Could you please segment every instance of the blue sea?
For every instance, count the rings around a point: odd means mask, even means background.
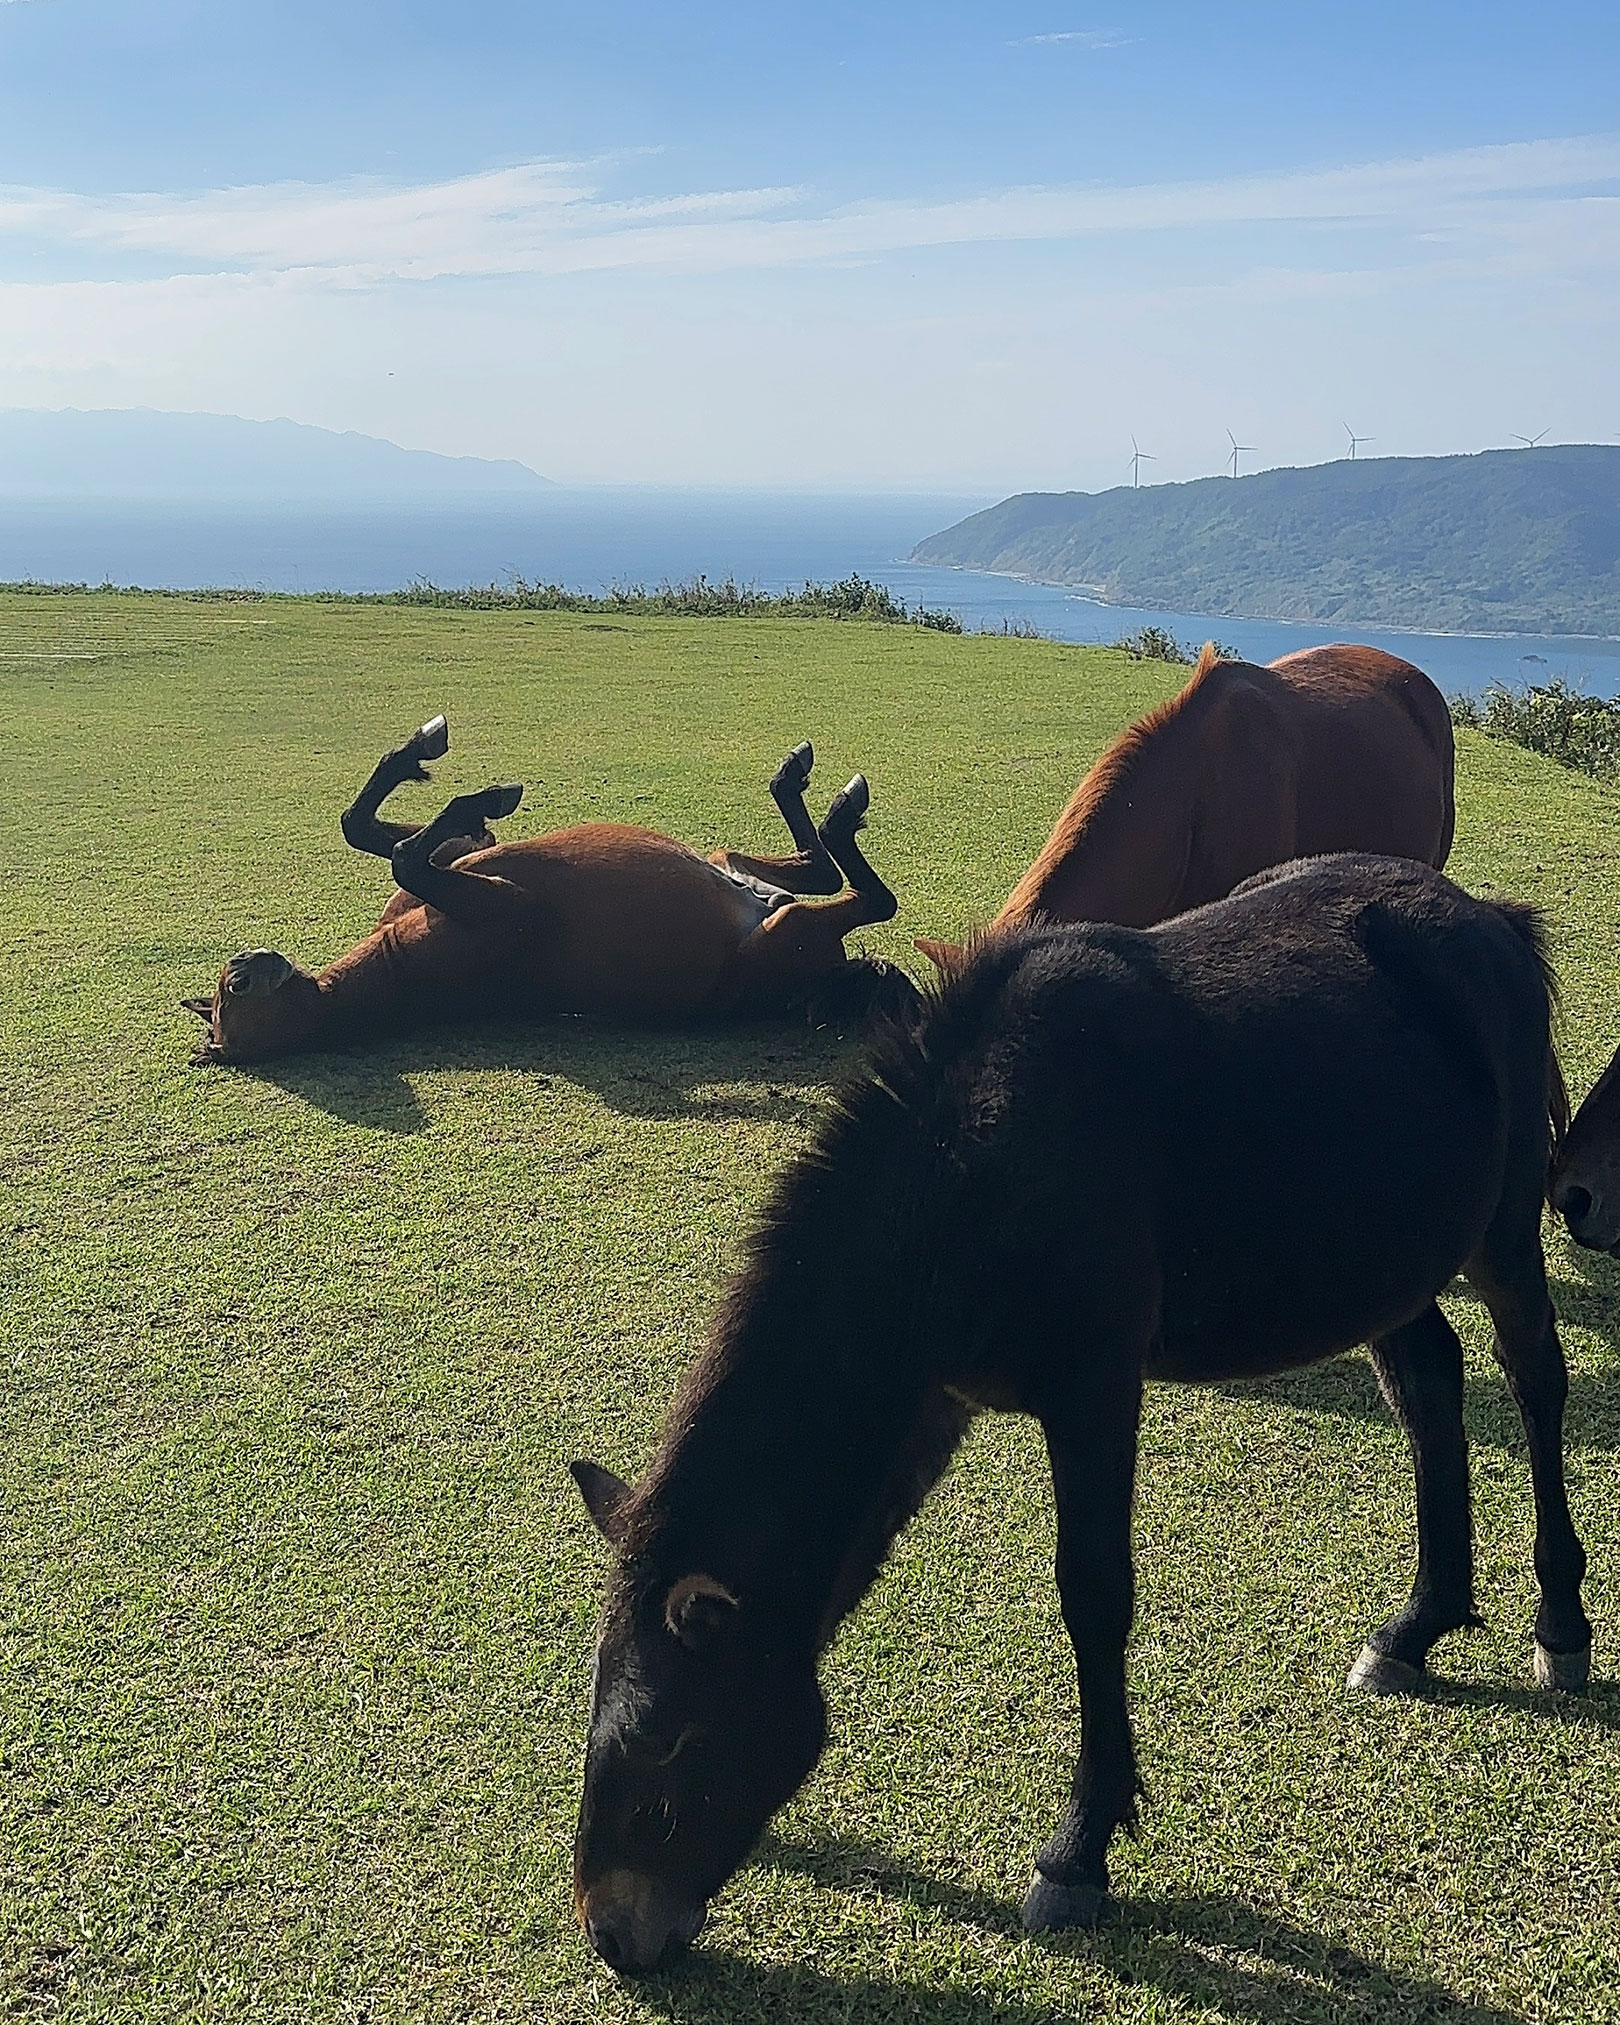
[[[683,580],[698,574],[777,590],[859,574],[884,584],[910,604],[949,609],[971,630],[1027,625],[1066,642],[1108,642],[1144,624],[1163,626],[1194,647],[1211,635],[1251,660],[1264,661],[1298,647],[1349,636],[1377,644],[1424,667],[1447,692],[1479,692],[1492,682],[1518,683],[1562,676],[1604,697],[1620,693],[1620,642],[1532,636],[1486,637],[1406,633],[1352,625],[1333,628],[1106,605],[1065,589],[1013,578],[916,565],[903,560],[919,540],[994,502],[987,495],[810,495],[738,491],[597,487],[549,491],[530,500],[430,509],[324,511],[0,501],[0,581],[107,582],[156,588],[229,587],[284,591],[387,591],[425,578],[443,586],[553,580],[582,590]]]

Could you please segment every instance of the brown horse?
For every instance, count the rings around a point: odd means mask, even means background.
[[[706,859],[684,844],[649,830],[595,822],[504,845],[486,827],[519,806],[521,786],[499,786],[457,797],[426,827],[383,822],[377,812],[401,781],[429,779],[425,762],[448,751],[448,729],[439,716],[386,756],[341,821],[346,840],[357,849],[390,859],[398,886],[373,933],[317,976],[271,950],[244,951],[226,965],[213,998],[181,1001],[209,1024],[197,1062],[240,1062],[346,1042],[385,1028],[488,1011],[595,1013],[638,1021],[785,1011],[819,993],[841,1015],[915,997],[902,971],[872,959],[848,963],[842,941],[854,928],[891,919],[898,905],[855,841],[870,802],[866,779],[859,774],[835,797],[818,831],[803,804],[814,758],[808,742],[788,754],[769,786],[797,849],[774,859],[723,850]],[[795,895],[842,895],[818,906]]]
[[[1572,1237],[1582,1246],[1620,1256],[1620,1054],[1618,1050],[1576,1113],[1555,1164],[1549,1193],[1554,1207],[1562,1215]]]
[[[1145,927],[1219,898],[1252,874],[1288,859],[1348,850],[1403,856],[1443,868],[1454,835],[1453,738],[1448,706],[1429,678],[1415,666],[1371,647],[1337,645],[1301,650],[1264,667],[1219,658],[1208,644],[1186,686],[1119,736],[1081,781],[1048,840],[995,919],[997,929],[1086,920]],[[961,959],[957,945],[919,941],[916,946],[942,966]]]
[[[982,1408],[1031,1414],[1044,1431],[1057,1510],[1057,1587],[1078,1673],[1082,1743],[1064,1816],[1038,1857],[1023,1916],[1031,1929],[1092,1925],[1105,1903],[1111,1837],[1135,1819],[1138,1782],[1125,1673],[1133,1603],[1131,1508],[1143,1380],[1212,1381],[1302,1367],[1365,1342],[1416,1464],[1417,1567],[1410,1596],[1367,1640],[1350,1685],[1382,1694],[1417,1690],[1435,1644],[1475,1618],[1462,1346],[1437,1301],[1460,1270],[1483,1301],[1525,1431],[1535,1510],[1535,1680],[1568,1691],[1588,1681],[1592,1631],[1579,1593],[1587,1561],[1568,1508],[1561,1453],[1567,1375],[1545,1277],[1540,1222],[1550,1143],[1566,1113],[1549,1031],[1551,985],[1532,909],[1479,902],[1413,861],[1342,855],[1265,872],[1229,898],[1146,931],[1096,925],[994,936],[881,1052],[781,1180],[639,1486],[582,1462],[574,1476],[616,1559],[598,1645],[575,1864],[576,1907],[598,1954],[620,1971],[645,1970],[698,1931],[711,1899],[818,1759],[827,1727],[817,1662]],[[941,1638],[969,1604],[954,1574],[936,1599]]]

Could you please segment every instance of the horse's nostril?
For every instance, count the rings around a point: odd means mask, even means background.
[[[1573,1186],[1565,1194],[1559,1207],[1566,1220],[1572,1224],[1583,1221],[1589,1214],[1593,1205],[1593,1199],[1589,1191],[1579,1186]]]
[[[610,1918],[592,1918],[587,1921],[587,1934],[593,1948],[607,1965],[616,1971],[624,1967],[627,1960],[627,1952],[624,1941]]]

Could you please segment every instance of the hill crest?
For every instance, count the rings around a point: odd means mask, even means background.
[[[1110,602],[1200,614],[1441,631],[1528,632],[1620,637],[1620,446],[1568,445],[1432,458],[1370,458],[1102,492],[1018,494],[925,540],[911,554],[917,562],[1010,574],[1083,589]]]

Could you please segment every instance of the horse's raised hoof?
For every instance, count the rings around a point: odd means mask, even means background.
[[[1582,1693],[1590,1684],[1591,1645],[1570,1653],[1555,1653],[1536,1642],[1534,1660],[1534,1679],[1538,1688],[1567,1693]]]
[[[791,750],[771,778],[770,787],[773,794],[778,792],[803,795],[810,781],[814,763],[814,755],[812,743],[806,740]]]
[[[492,787],[486,790],[480,799],[483,805],[481,813],[486,821],[498,820],[511,815],[520,804],[524,790],[522,784],[507,784]]]
[[[446,716],[439,714],[421,726],[410,741],[410,747],[417,758],[424,760],[435,760],[445,757],[449,748],[449,736]]]
[[[1021,1917],[1024,1930],[1030,1934],[1071,1930],[1092,1930],[1098,1925],[1106,1902],[1106,1891],[1094,1885],[1066,1886],[1055,1883],[1037,1869],[1023,1901]]]
[[[852,832],[864,827],[870,800],[869,785],[864,774],[856,774],[844,789],[834,796],[821,827],[823,831],[837,827],[846,827]]]
[[[1382,1653],[1368,1643],[1362,1650],[1348,1675],[1347,1686],[1381,1696],[1410,1696],[1421,1692],[1428,1678],[1423,1669]]]

